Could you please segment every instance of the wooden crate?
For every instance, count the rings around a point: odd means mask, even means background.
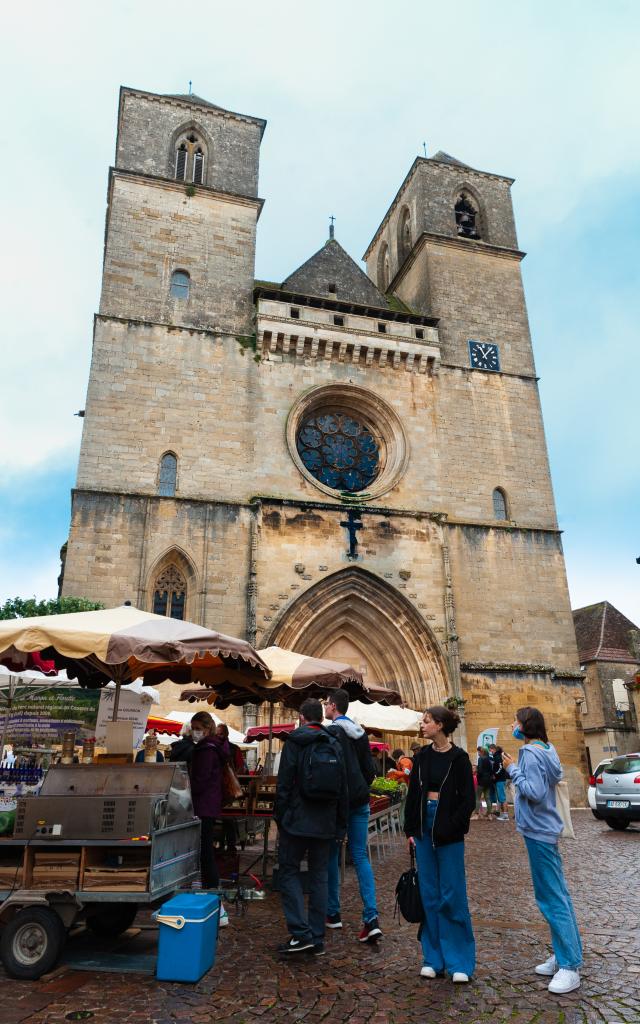
[[[150,857],[150,847],[137,847],[133,849],[124,849],[116,847],[89,847],[84,848],[82,872],[80,882],[80,889],[87,891],[102,891],[115,892],[144,891],[148,888]]]

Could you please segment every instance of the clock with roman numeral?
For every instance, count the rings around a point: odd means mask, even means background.
[[[473,340],[468,340],[470,363],[471,367],[476,369],[488,371],[499,372],[500,370],[499,350],[496,344],[482,342]]]

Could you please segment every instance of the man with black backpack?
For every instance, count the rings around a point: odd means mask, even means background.
[[[368,829],[370,806],[370,786],[376,774],[368,738],[362,727],[347,716],[349,697],[345,690],[339,689],[332,693],[325,703],[325,716],[333,721],[327,730],[336,736],[341,743],[346,767],[349,792],[349,815],[347,829],[348,848],[356,870],[363,907],[363,926],[358,938],[361,943],[375,943],[382,935],[378,917],[375,882],[371,865],[367,855]],[[342,928],[340,908],[339,847],[336,843],[329,862],[329,890],[327,928]]]
[[[278,858],[279,864],[278,879],[284,914],[290,934],[290,940],[279,947],[279,952],[288,956],[306,952],[321,956],[324,952],[325,921],[327,913],[327,877],[329,857],[333,847],[346,833],[348,806],[348,792],[345,765],[340,744],[322,724],[323,710],[320,701],[309,698],[300,707],[300,726],[287,736],[281,756],[277,782],[274,816],[279,830]],[[306,914],[300,866],[305,854],[307,859],[309,886],[309,906]]]

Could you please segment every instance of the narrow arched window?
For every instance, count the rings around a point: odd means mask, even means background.
[[[179,180],[187,180],[201,185],[205,178],[205,164],[207,152],[205,144],[200,133],[192,130],[186,130],[180,134],[175,142],[175,178]]]
[[[476,239],[480,238],[479,227],[479,216],[478,211],[469,197],[464,192],[458,199],[454,206],[457,232],[459,236]]]
[[[497,520],[504,520],[508,519],[506,495],[504,491],[500,488],[496,488],[493,492],[493,504],[494,518]]]
[[[405,208],[401,215],[398,232],[398,251],[401,262],[407,257],[411,250],[412,244],[411,218],[409,210]]]
[[[176,149],[175,174],[176,179],[180,180],[184,180],[186,175],[187,157],[188,155],[186,143],[183,143]]]
[[[168,452],[161,457],[160,463],[158,481],[158,494],[161,496],[174,496],[176,491],[177,473],[177,459],[174,453]]]
[[[193,182],[197,184],[201,184],[203,180],[204,156],[201,148],[197,148],[194,154],[193,163]]]
[[[184,300],[188,300],[190,292],[190,277],[187,271],[177,270],[173,272],[171,279],[170,293],[173,298]]]
[[[187,592],[186,583],[183,575],[176,565],[170,564],[158,576],[154,585],[153,608],[154,614],[162,615],[181,620],[185,619],[185,609]]]
[[[390,279],[389,254],[388,245],[384,242],[379,252],[378,259],[378,286],[381,292],[385,293],[389,287]]]

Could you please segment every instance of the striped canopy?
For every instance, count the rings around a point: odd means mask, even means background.
[[[323,697],[332,690],[344,688],[352,699],[358,699],[364,702],[376,701],[391,704],[401,704],[401,696],[395,691],[366,684],[361,673],[346,663],[312,657],[274,646],[259,651],[260,656],[270,670],[270,678],[253,683],[248,687],[234,687],[232,683],[212,684],[206,681],[204,687],[195,687],[184,690],[180,699],[189,701],[204,700],[222,709],[232,704],[261,703],[266,700],[273,703],[280,702],[289,707],[297,708],[307,697]]]
[[[38,651],[82,685],[91,688],[103,687],[110,679],[123,684],[143,675],[145,685],[168,679],[183,682],[183,670],[188,669],[188,678],[208,681],[211,677],[233,686],[252,684],[270,677],[270,670],[254,649],[245,641],[227,636],[195,624],[149,613],[130,606],[122,606],[111,609],[0,621],[0,664],[16,665],[27,661],[30,653]]]

